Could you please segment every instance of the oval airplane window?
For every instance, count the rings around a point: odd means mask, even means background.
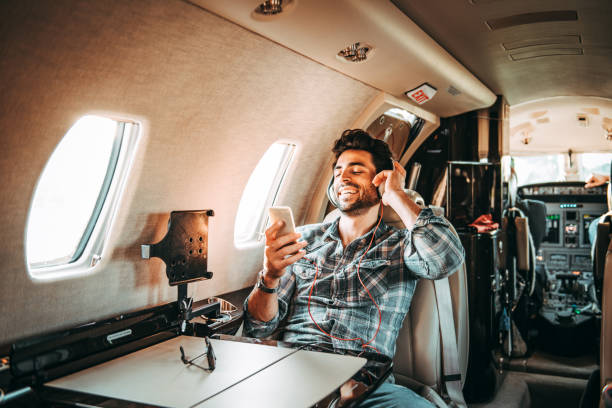
[[[255,244],[261,239],[268,217],[267,208],[274,205],[277,193],[282,183],[284,176],[293,156],[296,145],[285,143],[274,143],[264,154],[251,175],[243,192],[239,205],[235,222],[234,237],[234,245],[239,248]]]
[[[138,137],[138,124],[118,121],[103,117],[88,115],[79,119],[69,130],[51,155],[39,179],[33,195],[26,228],[26,257],[29,273],[34,278],[47,278],[70,275],[75,272],[91,269],[100,259],[104,242],[108,233],[112,216],[119,200],[121,186],[127,175]]]

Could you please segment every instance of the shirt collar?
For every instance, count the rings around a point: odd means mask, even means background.
[[[341,241],[339,233],[339,223],[340,217],[337,217],[331,224],[327,229],[323,235],[322,240],[326,242],[330,240]],[[375,239],[378,239],[386,233],[391,227],[384,222],[382,219],[376,231]],[[369,239],[372,232],[376,227],[376,223],[365,235],[361,236],[358,240]]]

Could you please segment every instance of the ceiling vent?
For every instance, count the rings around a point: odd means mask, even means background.
[[[598,115],[600,114],[600,110],[597,108],[582,108],[582,111],[589,114],[594,115]]]
[[[357,42],[341,50],[337,53],[337,57],[344,61],[351,62],[362,62],[366,60],[369,56],[370,58],[373,48],[372,46],[361,42]]]
[[[501,45],[504,51],[510,51],[522,49],[528,49],[534,47],[548,46],[555,47],[563,46],[565,47],[570,46],[577,47],[581,47],[582,42],[581,35],[575,34],[568,34],[566,35],[561,35],[527,39],[507,42],[502,43]]]
[[[515,61],[519,61],[529,59],[549,56],[572,55],[584,55],[581,36],[577,34],[564,35],[545,37],[534,39],[528,39],[509,42],[505,42],[501,44],[502,49],[506,52],[510,60]]]
[[[493,19],[484,22],[491,31],[522,25],[549,22],[570,21],[574,21],[578,20],[577,12],[574,10],[557,10],[555,11],[551,11],[528,13],[515,15]]]
[[[543,117],[545,118],[539,118],[536,120],[537,124],[545,124],[550,123],[550,119],[547,117]]]
[[[544,111],[540,111],[532,112],[530,115],[531,118],[536,119],[546,115],[548,111],[549,110],[542,110]]]
[[[447,90],[448,93],[454,96],[461,94],[461,91],[460,91],[456,88],[454,86],[450,85]]]
[[[496,2],[501,1],[503,0],[468,0],[468,3],[472,5],[480,5],[493,3]]]
[[[542,49],[534,50],[523,52],[513,52],[508,54],[511,61],[518,61],[542,57],[557,56],[573,56],[584,55],[583,48],[548,48],[546,49]]]

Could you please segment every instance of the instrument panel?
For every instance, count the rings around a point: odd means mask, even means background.
[[[519,196],[526,198],[534,198],[537,196],[542,198],[551,197],[593,197],[604,202],[606,198],[606,185],[589,188],[585,188],[583,182],[565,182],[563,183],[548,183],[528,185],[520,187],[518,191]]]
[[[523,186],[518,191],[519,197],[544,201],[547,209],[546,222],[546,233],[537,255],[537,262],[540,269],[545,271],[545,284],[543,290],[543,304],[539,314],[553,325],[568,326],[577,326],[588,320],[598,309],[593,283],[593,273],[591,253],[591,243],[588,232],[589,226],[607,211],[606,186],[585,189],[583,183],[570,183],[551,183]]]

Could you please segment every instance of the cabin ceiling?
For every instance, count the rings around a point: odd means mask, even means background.
[[[444,0],[391,0],[394,4],[494,92],[505,96],[510,105],[556,96],[591,96],[612,98],[612,1],[608,0]]]
[[[569,150],[579,153],[584,152],[612,152],[612,99],[593,97],[553,97],[516,105],[510,108],[510,135],[509,146],[511,155],[536,155],[565,152]]]
[[[207,0],[184,0],[195,6],[212,12],[311,59],[406,102],[410,101],[404,93],[427,83],[438,91],[433,98],[424,102],[420,107],[441,117],[452,116],[465,112],[487,107],[494,103],[496,95],[389,1],[319,0],[283,0],[284,10],[281,14],[262,16],[255,11],[263,0],[237,0],[229,1]],[[357,42],[370,48],[367,60],[358,62],[347,62],[336,54]]]
[[[510,105],[556,96],[581,96],[612,97],[612,28],[612,1],[608,0],[393,0],[387,1],[311,0],[305,1],[285,0],[286,11],[267,19],[253,17],[253,10],[260,4],[261,0],[237,0],[229,2],[210,0],[188,0],[317,61],[397,97],[407,99],[402,93],[426,81],[433,82],[439,91],[435,98],[422,107],[443,117],[484,106],[485,97],[478,81],[464,79],[449,61],[433,61],[431,56],[438,44],[495,94],[504,95]],[[370,43],[374,48],[373,60],[351,65],[337,60],[334,54],[355,40]],[[471,104],[450,94],[452,87],[469,94],[466,99],[472,98]],[[434,40],[432,45],[416,31],[422,31]]]

